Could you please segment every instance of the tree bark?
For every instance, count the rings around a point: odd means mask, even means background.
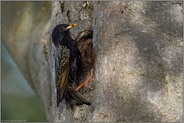
[[[43,45],[41,41],[40,34],[44,34],[45,29],[40,29],[38,25],[36,30],[43,30],[39,32],[33,31],[36,39],[24,38],[17,31],[19,27],[12,27],[16,33],[16,37],[3,37],[10,52],[23,73],[43,102],[48,119],[55,122],[63,121],[106,122],[136,122],[140,121],[171,122],[182,122],[182,104],[183,76],[182,72],[183,68],[183,55],[182,51],[183,47],[183,35],[182,31],[183,27],[183,13],[182,2],[143,2],[139,1],[127,2],[86,2],[52,2],[52,10],[50,23],[50,27],[47,32],[44,40],[48,50],[48,64],[45,59],[44,54]],[[84,94],[91,102],[92,106],[82,106],[76,107],[74,111],[66,107],[65,102],[58,107],[56,105],[55,75],[54,64],[54,52],[55,48],[51,41],[50,36],[54,27],[62,23],[78,23],[80,26],[71,30],[72,37],[75,38],[79,32],[90,29],[93,30],[93,42],[96,59],[95,66],[95,72],[93,85],[95,89]],[[4,28],[2,32],[7,32]]]

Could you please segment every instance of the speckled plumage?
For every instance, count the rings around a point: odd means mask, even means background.
[[[61,102],[63,100],[64,94],[68,85],[69,67],[68,67],[69,65],[69,50],[66,46],[60,45],[59,44],[57,48],[56,46],[55,62],[56,72],[56,80],[57,96],[57,104],[58,106],[60,101]]]
[[[75,84],[77,76],[81,61],[81,56],[80,52],[77,47],[77,42],[70,37],[69,34],[69,28],[68,30],[69,25],[65,24],[60,24],[55,27],[52,33],[52,41],[56,47],[55,59],[56,59],[55,65],[56,69],[56,78],[57,98],[57,107],[61,101],[65,98],[66,102],[69,103],[70,106],[73,107],[73,105],[80,105],[84,104],[88,105],[92,104],[79,93],[80,92],[75,91],[73,85]]]

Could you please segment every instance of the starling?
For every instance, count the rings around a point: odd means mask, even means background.
[[[71,38],[69,34],[69,30],[74,27],[78,25],[76,24],[70,24],[72,25],[64,24],[60,24],[55,27],[52,33],[52,41],[56,48],[55,58],[56,76],[57,99],[57,106],[59,106],[59,103],[63,101],[64,97],[66,101],[70,106],[71,108],[75,105],[81,105],[83,104],[90,105],[91,103],[77,91],[76,92],[74,88],[74,84],[75,84],[81,63],[81,54],[78,48],[77,47],[77,42]]]
[[[93,66],[94,62],[94,58],[93,45],[92,39],[93,35],[93,31],[91,30],[84,30],[86,31],[81,31],[83,32],[79,33],[76,39],[77,43],[77,46],[81,54],[82,60],[87,67],[87,68],[91,69]]]
[[[85,77],[89,72],[90,70],[90,74],[89,77],[85,80],[87,81],[85,81],[75,89],[77,91],[84,85],[89,82],[90,82],[90,81],[93,77],[93,70],[95,58],[94,59],[93,44],[92,39],[93,35],[93,31],[91,30],[85,30],[78,34],[77,39],[76,37],[77,45],[77,46],[81,54],[82,65],[81,66],[82,72],[81,72]],[[91,89],[90,85],[87,86]]]

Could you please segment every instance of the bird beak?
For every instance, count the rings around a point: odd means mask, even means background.
[[[78,24],[71,24],[64,29],[68,30],[76,26],[78,26]]]

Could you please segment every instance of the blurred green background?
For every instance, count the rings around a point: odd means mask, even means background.
[[[51,14],[51,2],[28,2],[4,1],[2,2],[1,3],[1,13],[2,23],[1,29],[3,33],[4,30],[4,32],[1,36],[1,72],[1,121],[8,122],[42,122],[47,121],[45,111],[44,113],[44,108],[40,100],[33,90],[30,87],[20,71],[10,56],[6,48],[5,44],[7,43],[6,40],[9,40],[9,35],[14,34],[12,33],[7,33],[11,31],[11,25],[15,25],[20,28],[19,24],[23,23],[26,21],[22,19],[25,14],[25,20],[27,16],[28,17],[34,17],[36,18],[31,18],[31,20],[27,19],[28,22],[25,24],[29,23],[33,24],[42,28],[44,27],[46,22],[49,22]],[[30,36],[34,37],[36,35],[30,35],[29,33],[33,31],[34,30],[30,30],[29,26],[26,25],[27,32],[23,32],[25,33],[26,33]],[[21,34],[22,32],[18,32],[17,34],[19,33]],[[28,40],[30,37],[27,37]],[[2,28],[3,25],[4,28]],[[33,22],[35,23],[30,23]],[[42,38],[41,36],[40,39]]]
[[[15,121],[19,122],[23,121],[29,122],[38,121],[36,122],[43,121],[41,122],[46,121],[46,116],[44,112],[44,109],[39,99],[30,87],[13,61],[10,56],[3,42],[1,42],[1,54],[2,58],[1,63],[1,75],[2,79],[1,88],[1,120],[4,121]]]

